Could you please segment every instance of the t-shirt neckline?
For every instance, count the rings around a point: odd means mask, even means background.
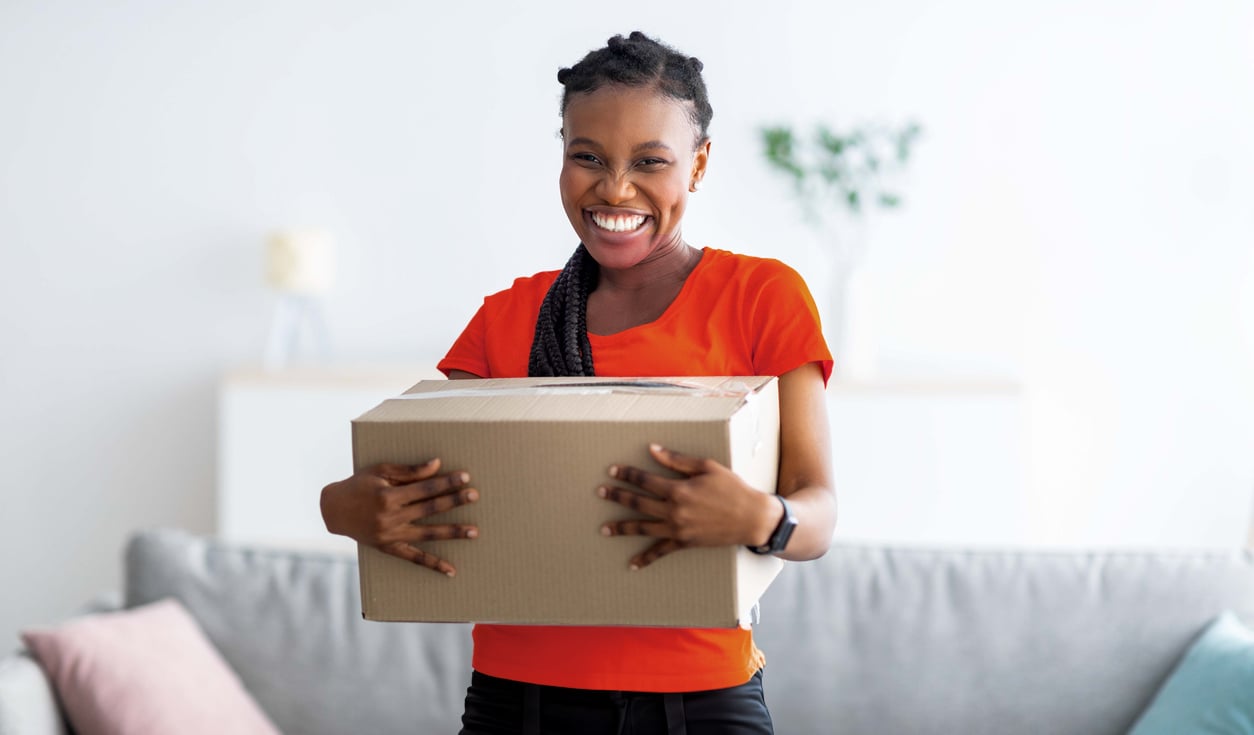
[[[590,343],[609,341],[628,336],[639,331],[657,327],[672,319],[677,310],[687,298],[699,273],[710,259],[712,249],[707,246],[702,248],[701,258],[686,278],[680,291],[659,317],[652,321],[638,325],[607,335],[599,335],[587,330],[587,334]]]

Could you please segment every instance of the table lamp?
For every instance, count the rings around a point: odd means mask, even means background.
[[[325,230],[309,228],[282,230],[273,233],[268,239],[266,251],[266,281],[278,295],[264,354],[263,365],[268,371],[281,369],[297,358],[306,343],[315,358],[324,361],[330,358],[330,341],[323,314],[321,298],[330,288],[334,280],[334,237]]]

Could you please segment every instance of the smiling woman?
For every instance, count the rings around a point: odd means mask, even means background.
[[[693,131],[682,106],[686,103],[661,96],[651,89],[606,87],[577,95],[566,107],[563,128],[565,155],[560,182],[563,203],[570,221],[602,268],[627,269],[649,256],[658,259],[684,246],[679,229],[689,194],[704,175],[711,145],[707,137],[692,145]]]
[[[518,279],[511,288],[489,296],[438,367],[451,378],[593,375],[607,376],[766,375],[780,376],[780,461],[776,496],[760,493],[720,463],[651,445],[652,460],[671,473],[623,465],[605,468],[615,483],[588,489],[606,501],[635,509],[647,519],[603,524],[602,535],[651,536],[655,543],[624,563],[637,570],[689,547],[744,545],[753,551],[794,560],[816,559],[830,546],[835,517],[823,390],[833,368],[810,293],[797,273],[781,262],[686,244],[680,228],[689,198],[704,176],[711,149],[708,127],[712,114],[698,62],[638,32],[617,37],[557,76],[563,85],[561,201],[580,244],[564,268]],[[761,687],[764,658],[749,630],[479,625],[474,630],[473,678],[467,694],[462,733],[769,733],[773,730]],[[375,467],[324,488],[322,502],[327,529],[445,574],[456,574],[452,565],[420,548],[425,540],[477,537],[475,526],[418,522],[479,498],[470,471],[441,474],[437,457],[423,467]]]
[[[708,138],[701,138],[693,148],[691,126],[682,102],[661,96],[651,89],[606,87],[580,94],[566,106],[563,126],[565,157],[559,184],[566,213],[591,258],[600,266],[601,282],[589,299],[589,330],[598,334],[612,333],[655,320],[672,300],[699,258],[699,252],[684,244],[680,227],[689,194],[704,175],[710,147]],[[628,309],[624,299],[635,299],[639,308]]]

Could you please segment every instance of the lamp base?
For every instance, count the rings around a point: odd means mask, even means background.
[[[314,296],[290,293],[280,293],[276,303],[263,358],[263,368],[273,371],[284,368],[301,353],[303,343],[315,359],[326,362],[331,356],[330,340],[320,300]]]

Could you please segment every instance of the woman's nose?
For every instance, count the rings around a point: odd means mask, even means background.
[[[635,189],[626,173],[605,172],[598,185],[598,194],[606,202],[612,204],[626,201],[635,196]]]

